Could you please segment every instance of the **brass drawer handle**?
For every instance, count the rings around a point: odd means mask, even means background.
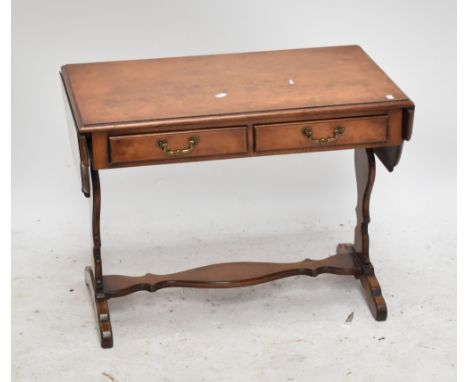
[[[307,138],[308,139],[313,142],[321,145],[336,141],[339,137],[341,135],[344,133],[344,127],[340,126],[337,126],[333,132],[333,136],[325,138],[315,139],[314,140],[313,134],[311,129],[307,127],[303,129],[303,133]]]
[[[188,141],[188,147],[183,149],[177,149],[173,150],[168,148],[168,142],[165,140],[158,140],[156,143],[159,148],[167,154],[171,156],[174,156],[185,155],[191,152],[192,152],[196,145],[200,144],[200,138],[197,136],[192,136]]]

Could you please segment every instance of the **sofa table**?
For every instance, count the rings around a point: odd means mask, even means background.
[[[93,268],[85,268],[86,282],[94,299],[101,344],[105,348],[113,346],[113,337],[107,300],[143,290],[152,292],[168,287],[226,288],[253,285],[295,275],[316,276],[323,273],[353,276],[360,279],[370,310],[376,320],[386,320],[387,308],[369,256],[369,203],[375,176],[375,155],[390,172],[399,162],[404,140],[410,140],[415,105],[369,57],[358,45],[289,50],[65,65],[60,71],[73,137],[77,137],[82,190],[86,197],[92,197]],[[335,255],[321,260],[307,259],[293,263],[241,262],[215,264],[171,274],[147,274],[143,276],[104,275],[101,256],[100,217],[101,197],[99,171],[124,167],[293,153],[300,153],[354,148],[358,197],[356,209],[357,220],[353,244],[339,244]]]

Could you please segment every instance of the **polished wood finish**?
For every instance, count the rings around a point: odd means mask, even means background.
[[[91,267],[87,266],[85,269],[85,282],[91,294],[91,297],[96,315],[101,345],[102,348],[111,348],[113,345],[113,337],[108,304],[107,299],[103,293],[103,291],[98,291],[96,284],[96,278]]]
[[[73,108],[81,132],[117,129],[119,124],[140,121],[158,121],[203,116],[221,116],[229,114],[312,108],[358,104],[382,103],[389,106],[396,101],[408,101],[407,97],[369,57],[358,45],[276,51],[125,61],[65,65],[61,68],[68,88],[72,89]]]
[[[369,241],[368,226],[370,222],[370,198],[376,174],[376,169],[374,153],[372,149],[357,149],[355,152],[355,168],[358,197],[356,209],[357,223],[355,228],[354,243],[352,249],[347,248],[347,252],[352,251],[356,259],[363,271],[360,277],[361,283],[363,286],[368,304],[375,319],[379,321],[385,320],[387,316],[387,309],[386,304],[382,296],[380,286],[374,273],[374,269],[370,261],[369,252]],[[340,249],[337,253],[343,253]]]
[[[139,162],[140,161],[165,161],[184,156],[189,155],[196,158],[219,157],[236,154],[247,154],[247,131],[246,127],[229,127],[231,128],[195,130],[180,132],[176,132],[115,136],[109,137],[110,159],[111,163]],[[168,148],[182,150],[188,146],[187,142],[193,137],[197,137],[199,141],[190,153],[178,155],[171,155],[163,151],[158,145],[158,141],[167,141]]]
[[[80,171],[82,186],[82,191],[85,197],[90,197],[91,190],[90,181],[90,175],[89,168],[90,166],[88,154],[87,141],[85,136],[81,134],[77,134],[79,148],[80,158]]]
[[[333,136],[334,130],[338,127],[343,129],[343,133],[335,141],[325,144],[329,147],[345,145],[351,146],[358,144],[373,144],[384,143],[389,139],[388,128],[388,115],[382,115],[363,118],[346,118],[329,120],[309,121],[297,123],[255,125],[255,151],[272,151],[311,148],[319,148],[321,144],[310,140],[304,133],[304,129],[310,129],[315,139],[325,138]]]
[[[333,114],[337,119],[328,114],[312,115],[307,111],[293,122],[280,118],[258,118],[246,117],[246,127],[210,123],[189,128],[180,125],[177,129],[168,127],[167,131],[161,132],[157,129],[135,128],[110,132],[99,131],[91,134],[93,150],[93,168],[100,169],[146,165],[164,163],[174,163],[215,159],[222,159],[251,156],[287,154],[297,152],[322,151],[363,147],[372,147],[386,150],[402,144],[402,110],[387,110],[382,113],[364,111],[359,114],[352,112]],[[157,139],[172,138],[171,147],[182,148],[187,145],[187,139],[198,134],[201,138],[201,133],[208,137],[188,155],[168,157],[154,144]],[[319,137],[326,137],[338,125],[345,126],[345,131],[338,141],[318,145],[308,140],[302,133],[303,128],[312,128]],[[244,142],[240,129],[246,129]],[[247,147],[242,147],[245,142]]]
[[[69,112],[66,113],[69,139],[72,146],[72,150],[75,154],[75,159],[79,161],[81,181],[81,190],[85,197],[90,197],[90,174],[89,170],[90,166],[89,154],[86,135],[79,133],[78,126],[73,114]],[[62,96],[66,109],[70,111],[71,109],[71,102],[66,89],[65,86],[62,86]],[[78,142],[78,149],[75,144],[75,138]],[[64,85],[62,73],[61,75],[62,85]],[[76,157],[79,156],[79,159]]]
[[[370,215],[369,210],[371,193],[375,179],[376,170],[374,154],[372,149],[355,149],[355,170],[358,196],[356,210],[357,220],[354,237],[354,250],[359,253],[362,260],[365,264],[369,262],[369,244],[368,225],[370,221]]]
[[[347,254],[353,256],[354,260],[361,270],[360,274],[355,277],[360,279],[360,281],[363,288],[363,293],[373,317],[378,321],[385,321],[387,317],[387,309],[385,301],[383,297],[380,285],[375,275],[373,267],[371,263],[366,264],[362,262],[359,256],[355,251],[352,244],[339,244],[337,247],[337,254],[343,255]]]
[[[386,320],[387,308],[369,256],[369,206],[376,170],[375,155],[391,172],[399,162],[404,141],[411,137],[415,105],[358,46],[336,47],[116,62],[64,65],[61,73],[66,103],[70,109],[71,135],[77,137],[83,194],[91,198],[92,213],[93,267],[85,268],[86,282],[92,295],[102,347],[113,347],[113,337],[107,300],[143,290],[152,292],[168,287],[226,288],[248,286],[297,275],[317,276],[323,273],[353,276],[360,279],[363,292],[375,320]],[[321,260],[307,259],[294,263],[239,262],[215,264],[165,275],[147,273],[143,276],[103,275],[100,228],[101,194],[99,170],[145,165],[332,150],[354,149],[357,190],[356,225],[353,244],[339,244],[335,255]]]
[[[97,170],[91,169],[92,193],[91,207],[92,227],[93,253],[94,273],[90,266],[85,268],[85,280],[88,287],[94,298],[94,305],[96,312],[101,344],[102,348],[109,348],[113,346],[113,338],[108,305],[103,282],[101,251],[100,218],[101,206],[101,194],[99,174]]]
[[[339,254],[320,260],[306,259],[300,262],[287,263],[244,262],[215,264],[176,273],[164,275],[147,274],[140,277],[132,277],[117,275],[104,276],[104,284],[107,298],[119,297],[142,290],[153,292],[163,288],[172,287],[219,288],[230,288],[254,285],[282,278],[298,275],[306,275],[315,277],[323,273],[329,273],[339,275],[349,275],[360,276],[361,268],[353,261],[353,257],[348,254]]]
[[[411,138],[413,129],[414,115],[414,107],[403,108],[402,134],[404,140],[409,141]]]
[[[156,147],[146,146],[144,158],[140,156],[118,159],[112,158],[112,142],[124,135],[135,134],[135,140],[141,140],[141,135],[211,129],[245,125],[247,129],[247,152],[216,153],[216,148],[203,148],[212,152],[208,155],[198,155],[199,149],[186,156],[173,158],[174,163],[178,162],[309,151],[319,151],[360,147],[391,147],[401,145],[403,138],[409,139],[410,129],[403,130],[408,116],[407,110],[414,110],[414,105],[408,98],[367,55],[359,46],[333,47],[174,58],[66,65],[62,67],[63,81],[68,94],[78,133],[91,135],[93,168],[100,169],[134,166],[167,162],[158,157]],[[337,145],[283,147],[276,143],[276,149],[262,150],[263,143],[274,138],[265,137],[259,142],[254,141],[258,131],[253,129],[255,125],[271,124],[281,129],[284,124],[337,119],[370,117],[369,125],[375,116],[388,116],[388,137],[383,141],[357,141],[357,136],[363,132],[354,126],[346,132],[346,137],[356,137],[349,144]],[[365,135],[378,133],[368,130]]]

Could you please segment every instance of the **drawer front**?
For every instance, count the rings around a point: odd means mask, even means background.
[[[255,150],[259,152],[301,149],[318,149],[333,146],[385,143],[388,139],[388,115],[380,115],[357,118],[348,118],[313,121],[308,121],[296,123],[267,124],[263,125],[255,125]]]
[[[117,136],[113,136],[109,137],[109,146],[110,160],[112,164],[121,163],[182,159],[194,157],[226,156],[245,153],[247,152],[247,141],[246,126],[215,129],[197,130],[178,132],[157,133]]]

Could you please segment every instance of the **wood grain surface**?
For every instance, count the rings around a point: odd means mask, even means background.
[[[277,51],[65,65],[61,72],[67,103],[72,112],[71,131],[78,138],[83,194],[92,197],[93,268],[86,267],[86,282],[92,294],[102,347],[113,347],[113,336],[107,300],[143,290],[152,292],[167,287],[228,288],[253,285],[295,275],[317,276],[322,273],[353,276],[360,279],[367,302],[375,319],[381,321],[387,318],[387,307],[369,255],[369,203],[376,170],[375,154],[391,172],[400,159],[403,141],[411,138],[414,115],[414,104],[367,55],[358,45]],[[103,274],[100,227],[101,197],[99,170],[103,169],[179,162],[355,148],[355,165],[357,189],[356,222],[354,244],[338,244],[336,255],[320,260],[306,260],[290,263],[250,262],[235,262],[209,265],[170,274],[148,274],[138,277]]]
[[[93,127],[104,125],[110,128],[117,124],[142,121],[158,121],[200,116],[221,115],[233,115],[242,113],[376,103],[392,104],[408,98],[358,45],[275,51],[123,61],[64,65],[61,69],[80,131],[92,131]]]

